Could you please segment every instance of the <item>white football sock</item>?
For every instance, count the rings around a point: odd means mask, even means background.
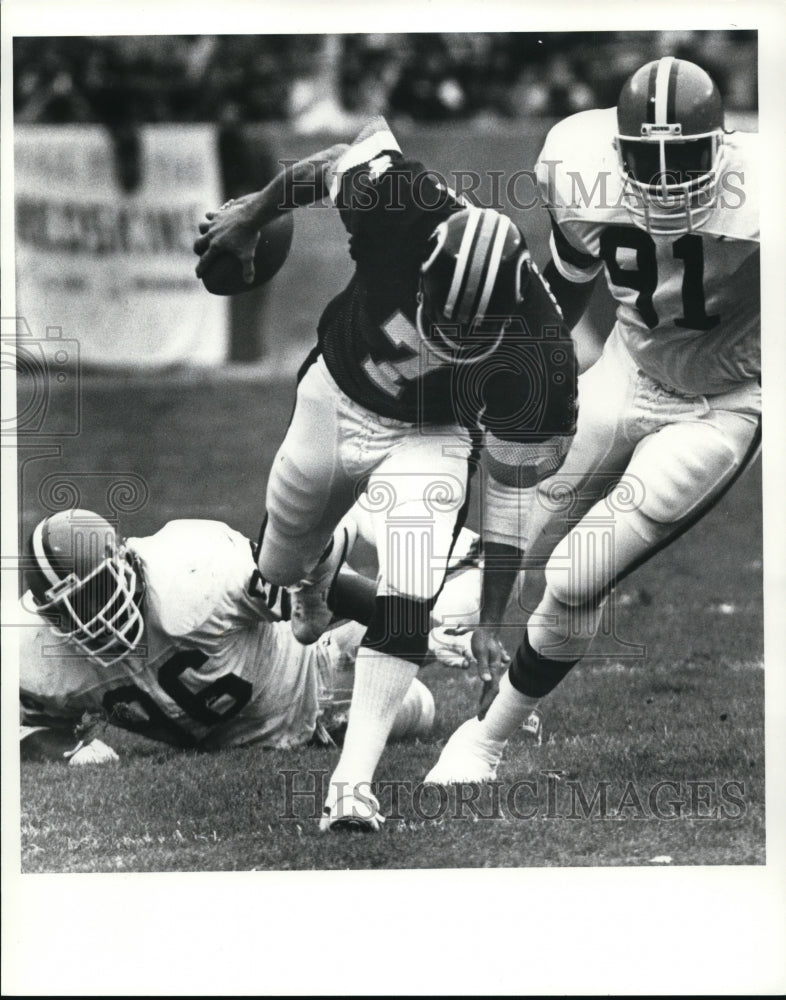
[[[540,699],[525,695],[512,687],[507,671],[500,681],[499,692],[492,702],[485,717],[481,722],[480,734],[483,738],[499,742],[505,741],[516,731],[532,709],[537,707]]]
[[[338,793],[347,792],[360,783],[371,783],[391,729],[418,668],[413,662],[377,652],[361,646],[357,654],[351,706],[341,757],[331,779],[331,785],[336,784]],[[340,781],[346,783],[342,789],[339,785]]]

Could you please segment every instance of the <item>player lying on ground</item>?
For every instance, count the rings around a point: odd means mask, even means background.
[[[68,756],[71,764],[102,762],[117,756],[98,736],[109,723],[173,745],[209,750],[252,743],[272,748],[292,748],[339,737],[346,718],[355,656],[366,627],[352,621],[338,624],[310,646],[295,641],[288,620],[287,592],[260,582],[250,541],[223,523],[203,520],[174,520],[150,537],[120,540],[111,525],[93,511],[69,510],[45,518],[34,530],[26,552],[29,589],[20,602],[19,620],[22,756]],[[477,537],[468,531],[462,536],[453,571],[434,614],[445,613],[447,621],[472,620],[479,607],[480,574],[471,549]],[[434,719],[434,700],[426,687],[414,679],[394,722],[393,737],[426,736]],[[349,539],[356,531],[351,513],[337,530]],[[364,585],[373,594],[373,584],[352,574],[352,594]],[[442,644],[447,663],[452,652]]]
[[[756,198],[757,135],[725,131],[721,97],[711,78],[695,64],[667,57],[640,68],[624,86],[616,109],[581,112],[552,128],[537,165],[541,191],[552,216],[551,262],[544,272],[571,326],[579,319],[601,270],[617,305],[616,322],[599,360],[579,379],[580,408],[576,435],[560,473],[540,483],[528,536],[508,539],[518,549],[547,542],[546,590],[485,718],[468,719],[452,737],[426,779],[436,783],[493,778],[505,742],[521,721],[587,653],[599,627],[605,603],[617,583],[701,519],[754,460],[760,444],[760,308],[758,204]],[[487,549],[482,621],[487,626],[473,635],[473,652],[486,670],[501,648],[499,627],[517,568],[514,561],[505,572],[495,572]],[[569,500],[557,524],[547,520],[560,494]],[[588,197],[576,199],[578,176]]]
[[[224,251],[237,256],[249,277],[261,229],[281,211],[331,198],[347,231],[355,270],[348,286],[327,305],[318,324],[318,343],[301,372],[294,415],[269,479],[258,566],[264,579],[293,589],[293,625],[298,636],[311,640],[324,628],[326,585],[341,554],[329,546],[334,528],[363,488],[376,504],[371,511],[380,569],[374,613],[358,652],[349,725],[339,763],[332,777],[321,828],[356,826],[377,830],[382,819],[367,792],[398,710],[427,651],[430,613],[441,587],[454,540],[466,516],[470,475],[476,462],[481,426],[486,430],[493,475],[484,509],[488,517],[518,518],[517,486],[558,468],[574,428],[575,369],[572,343],[553,300],[531,263],[523,235],[507,217],[491,209],[476,209],[457,197],[420,163],[405,157],[383,118],[368,123],[351,145],[336,145],[284,170],[269,186],[210,213],[195,244],[199,276]]]

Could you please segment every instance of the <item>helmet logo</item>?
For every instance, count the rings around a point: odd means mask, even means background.
[[[664,124],[642,123],[641,128],[641,135],[644,137],[665,135],[668,136],[677,136],[682,135],[682,124]]]

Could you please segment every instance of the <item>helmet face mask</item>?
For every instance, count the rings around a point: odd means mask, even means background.
[[[623,87],[617,108],[618,132],[614,141],[623,188],[623,198],[634,223],[654,235],[677,235],[693,232],[706,223],[716,203],[723,160],[723,111],[720,96],[710,77],[694,63],[666,57],[638,69]]]
[[[501,342],[510,320],[503,318],[486,322],[476,321],[466,325],[453,324],[439,318],[433,319],[426,314],[422,299],[418,303],[416,315],[416,328],[421,338],[428,346],[430,353],[443,362],[461,365],[473,364],[492,355]]]
[[[470,207],[454,214],[437,226],[429,242],[428,255],[421,268],[416,325],[420,336],[432,353],[442,360],[454,364],[474,364],[493,353],[501,342],[511,317],[516,311],[521,298],[521,271],[528,256],[524,239],[517,226],[508,218],[495,210]]]
[[[69,510],[47,517],[37,525],[30,540],[28,555],[32,557],[35,567],[30,573],[30,585],[38,612],[50,620],[56,634],[69,639],[90,659],[102,666],[107,667],[133,652],[142,640],[144,622],[140,608],[142,579],[129,555],[119,543],[113,527],[100,516],[87,511]]]

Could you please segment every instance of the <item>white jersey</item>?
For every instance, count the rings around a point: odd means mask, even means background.
[[[128,539],[127,547],[138,559],[146,586],[143,607],[145,630],[139,649],[108,668],[97,665],[56,633],[35,611],[29,594],[22,599],[24,627],[20,629],[20,689],[26,722],[65,720],[78,721],[84,712],[105,714],[110,722],[177,745],[211,748],[255,742],[280,749],[301,745],[311,738],[321,711],[329,700],[336,669],[340,669],[342,656],[353,656],[365,628],[352,623],[329,632],[312,646],[304,647],[295,640],[288,622],[280,621],[268,605],[274,588],[261,587],[249,540],[220,522],[196,520],[172,521],[151,537]]]
[[[759,226],[756,178],[758,135],[737,132],[724,136],[724,160],[717,202],[706,223],[696,232],[683,235],[652,236],[634,224],[625,206],[613,138],[616,131],[616,108],[578,113],[557,124],[548,135],[536,167],[539,188],[552,216],[551,253],[557,268],[568,281],[590,281],[604,268],[608,287],[617,304],[617,331],[638,367],[661,385],[687,395],[710,395],[728,391],[760,375],[760,321]]]

